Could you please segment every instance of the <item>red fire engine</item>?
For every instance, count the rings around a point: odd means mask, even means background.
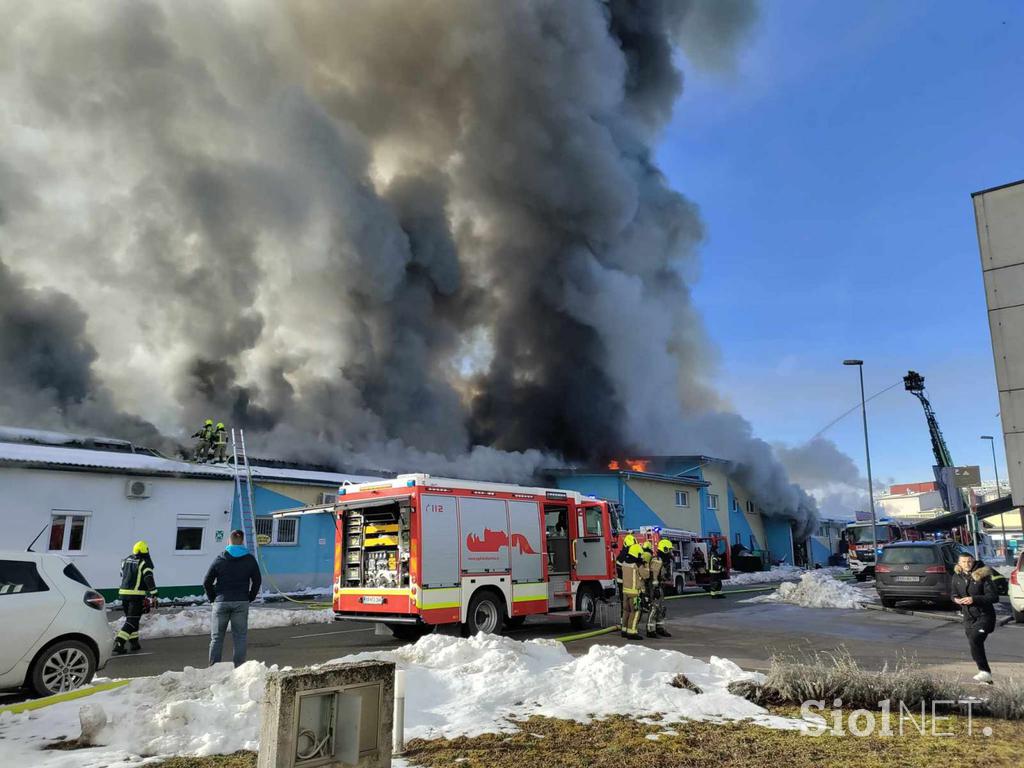
[[[336,523],[334,610],[337,618],[385,623],[397,637],[411,640],[442,624],[466,633],[494,632],[522,623],[529,614],[558,614],[570,618],[575,626],[586,626],[594,622],[598,601],[613,590],[615,509],[606,502],[571,491],[449,479],[414,473],[391,480],[342,486],[334,512]]]

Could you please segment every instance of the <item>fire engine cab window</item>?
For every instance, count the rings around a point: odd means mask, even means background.
[[[590,536],[599,536],[602,534],[601,525],[601,509],[598,507],[588,507],[585,511],[585,535]]]
[[[562,537],[567,535],[567,507],[545,507],[545,524],[548,536]]]

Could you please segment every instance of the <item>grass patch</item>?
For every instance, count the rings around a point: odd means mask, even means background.
[[[585,725],[569,721],[535,717],[524,723],[519,733],[431,741],[413,740],[404,757],[412,764],[432,768],[639,768],[655,765],[676,768],[780,768],[821,768],[825,766],[855,765],[859,768],[922,768],[954,764],[961,768],[1019,768],[1024,724],[974,718],[974,736],[967,736],[967,718],[956,716],[940,724],[938,729],[956,734],[952,737],[922,736],[913,728],[902,737],[810,736],[748,724],[719,724],[696,722],[669,725],[646,725],[621,716]],[[981,728],[992,727],[992,737],[983,737]]]
[[[257,762],[257,756],[255,752],[240,751],[229,755],[216,755],[205,757],[179,757],[171,758],[158,764],[160,768],[253,768]]]
[[[804,701],[823,700],[830,706],[835,699],[841,699],[844,707],[876,710],[878,701],[889,700],[895,710],[900,701],[913,710],[923,701],[929,709],[932,701],[955,701],[967,698],[979,698],[985,701],[974,706],[974,712],[1002,719],[1024,720],[1024,687],[1011,679],[990,687],[968,685],[954,678],[934,675],[920,668],[913,660],[902,658],[878,671],[863,669],[844,648],[834,653],[816,653],[807,657],[774,656],[765,678],[762,682],[740,681],[730,684],[730,691],[761,705],[798,705]]]

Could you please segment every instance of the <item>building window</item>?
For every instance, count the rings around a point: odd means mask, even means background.
[[[202,550],[203,546],[203,541],[205,528],[193,521],[179,521],[177,529],[175,547],[175,552],[198,552]]]
[[[677,490],[675,493],[675,505],[679,507],[689,507],[689,495],[688,491],[681,491]]]
[[[286,518],[256,517],[255,522],[255,533],[257,537],[257,543],[262,546],[271,545],[294,545],[298,543],[297,533],[298,523],[298,518]]]
[[[48,587],[39,575],[35,564],[31,562],[13,560],[0,560],[0,596],[6,596],[25,593],[49,591]]]
[[[708,503],[709,509],[716,510],[719,508],[719,496],[716,494],[708,494]]]
[[[52,552],[81,552],[83,548],[86,522],[88,515],[79,513],[54,512],[51,517],[51,525],[48,550]]]
[[[753,501],[748,500],[746,503],[746,510],[748,514],[753,514],[755,511],[755,506]]]

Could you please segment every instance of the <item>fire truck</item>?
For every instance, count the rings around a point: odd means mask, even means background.
[[[868,577],[873,577],[876,554],[874,550],[874,541],[876,536],[879,550],[885,545],[897,541],[922,539],[921,535],[911,524],[886,518],[879,518],[876,522],[874,538],[870,521],[861,521],[849,523],[846,527],[844,533],[847,549],[847,564],[857,581],[865,581]]]
[[[501,632],[503,627],[520,625],[529,615],[556,614],[569,618],[577,628],[593,624],[599,602],[614,591],[614,540],[619,523],[616,505],[571,491],[434,477],[413,473],[390,480],[342,486],[334,510],[336,529],[333,607],[337,619],[384,623],[399,639],[414,639],[438,627],[467,634]]]

